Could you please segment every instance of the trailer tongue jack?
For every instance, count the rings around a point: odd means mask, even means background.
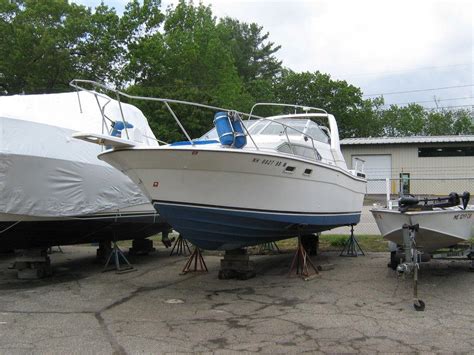
[[[403,224],[403,238],[404,258],[404,262],[397,266],[397,271],[399,275],[406,275],[413,274],[413,293],[414,307],[416,311],[424,311],[425,307],[425,303],[420,299],[418,297],[418,275],[419,267],[421,260],[421,253],[417,250],[416,245],[416,232],[420,229],[418,224],[413,225]]]

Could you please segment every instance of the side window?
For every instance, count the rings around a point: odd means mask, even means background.
[[[285,144],[279,147],[278,150],[285,153],[290,153],[290,154],[294,153],[296,155],[311,159],[322,160],[320,155],[316,150],[316,154],[315,152],[312,148],[298,145],[293,145],[292,143],[291,147],[287,144],[285,142]]]
[[[327,143],[328,143],[329,140],[327,134],[324,133],[319,127],[320,126],[313,125],[315,126],[311,125],[312,126],[308,128],[307,134],[309,135],[314,139],[320,142]]]
[[[282,144],[280,147],[279,146],[277,150],[283,153],[285,153],[292,154],[293,152],[291,150],[290,146],[286,143]]]

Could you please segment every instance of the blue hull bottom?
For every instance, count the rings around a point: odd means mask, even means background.
[[[334,213],[299,213],[268,211],[245,209],[237,209],[225,207],[196,205],[159,201],[153,201],[154,206],[163,218],[188,240],[200,248],[210,250],[229,250],[263,243],[291,238],[301,234],[308,234],[315,233],[346,225],[357,224],[360,219],[360,212]]]

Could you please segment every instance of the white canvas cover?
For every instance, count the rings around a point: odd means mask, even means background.
[[[110,120],[103,121],[100,107],[105,107],[104,112],[111,121],[122,121],[118,101],[86,92],[58,94],[0,96],[0,213],[48,217],[62,217],[86,215],[112,209],[120,209],[149,202],[140,190],[129,178],[106,163],[96,158],[103,148],[99,146],[71,138],[72,134],[77,132],[108,133],[111,127]],[[121,104],[125,120],[134,126],[130,133],[130,137],[145,145],[158,145],[145,117],[139,109],[131,105]],[[124,132],[121,138],[127,138]]]

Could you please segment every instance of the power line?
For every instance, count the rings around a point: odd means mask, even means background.
[[[474,63],[470,62],[472,63],[457,64],[441,66],[435,66],[423,67],[402,69],[390,71],[376,72],[356,74],[344,74],[346,75],[337,74],[336,76],[344,77],[348,78],[355,77],[378,75],[390,74],[406,72],[411,72],[427,70],[445,68],[458,67],[471,65]]]
[[[452,106],[436,107],[426,107],[424,108],[431,109],[441,109],[454,108],[469,107],[473,107],[474,109],[474,104],[470,104],[468,105],[458,105]]]
[[[364,97],[377,96],[390,95],[399,94],[412,93],[430,91],[443,90],[448,89],[459,88],[470,87],[474,86],[474,84],[470,84],[466,85],[461,85],[455,86],[441,87],[435,88],[421,89],[405,91],[393,92],[382,93],[374,94],[369,94],[363,95]]]
[[[387,105],[405,105],[415,103],[430,103],[435,101],[434,99],[433,100],[419,101],[415,101],[400,103],[396,103],[384,104]],[[466,97],[451,98],[443,99],[437,99],[436,101],[438,102],[445,101],[462,100],[466,99],[470,99],[474,98],[474,96],[470,96]]]

